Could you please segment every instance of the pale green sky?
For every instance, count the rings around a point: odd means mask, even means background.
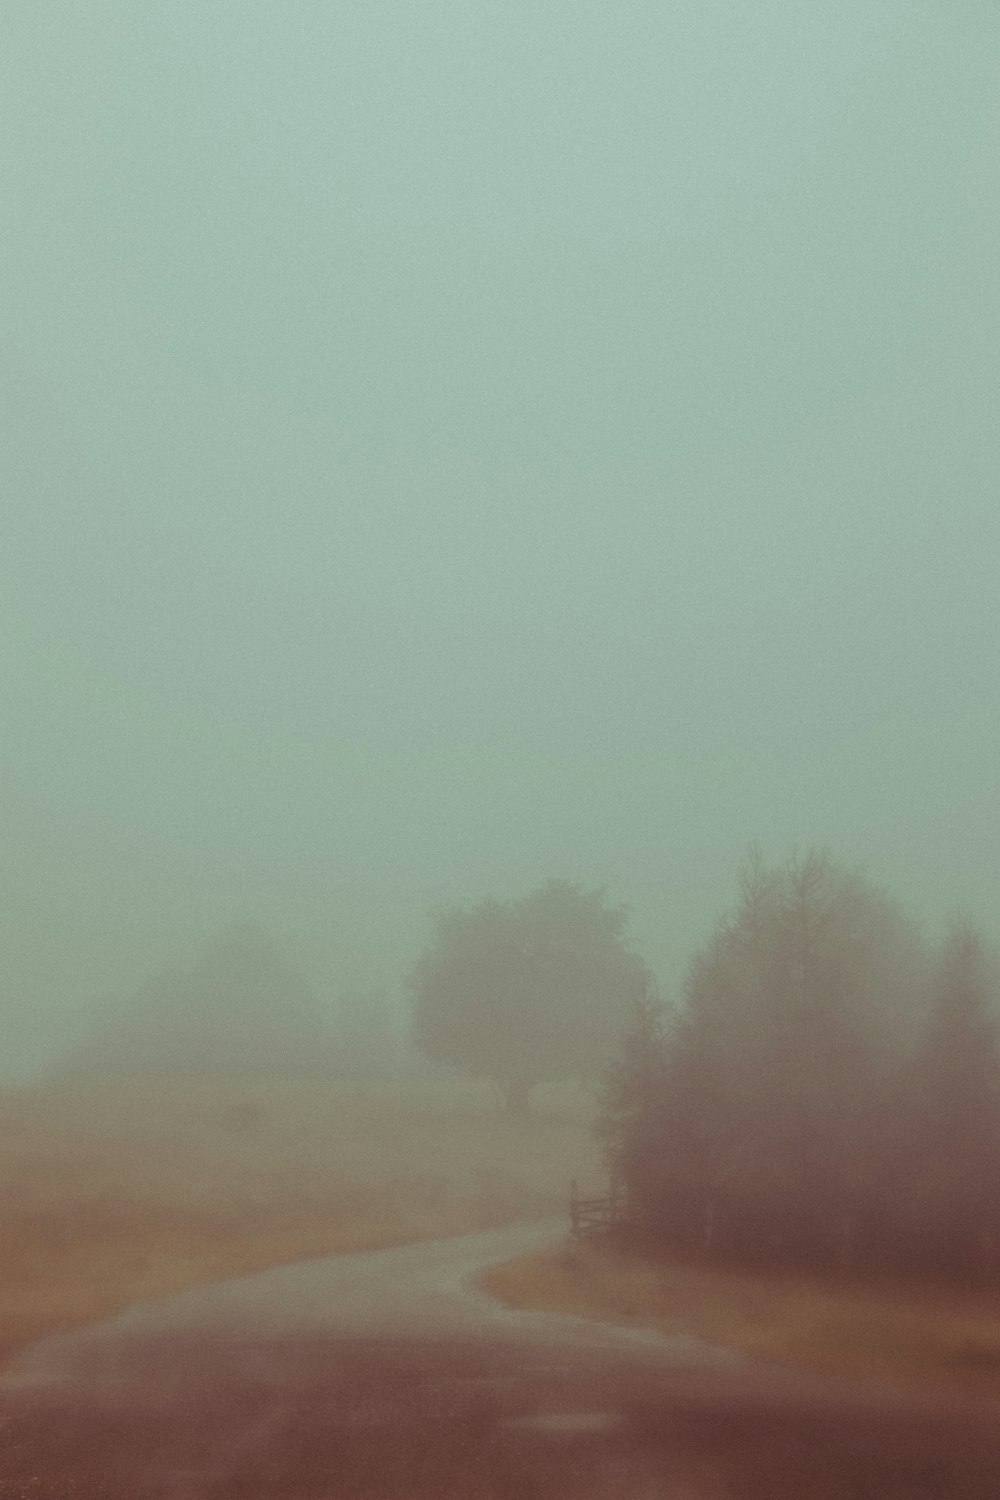
[[[113,983],[171,935],[251,910],[288,928],[349,927],[360,902],[378,947],[380,915],[402,953],[428,900],[515,890],[560,873],[633,900],[645,950],[674,971],[728,895],[733,867],[751,838],[775,855],[814,841],[859,861],[929,919],[963,905],[995,936],[1000,905],[1000,503],[998,499],[1000,16],[993,5],[897,0],[381,0],[141,0],[0,4],[0,104],[4,645],[3,772],[11,1056],[40,1054],[83,991]]]

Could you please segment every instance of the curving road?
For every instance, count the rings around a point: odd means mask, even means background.
[[[107,1323],[47,1340],[22,1354],[0,1381],[0,1500],[363,1500],[719,1500],[724,1497],[908,1500],[927,1497],[993,1500],[1000,1494],[1000,1444],[991,1421],[972,1413],[914,1406],[882,1392],[791,1376],[692,1342],[555,1315],[509,1311],[475,1290],[470,1281],[484,1266],[558,1239],[562,1225],[534,1225],[286,1267],[138,1307]]]

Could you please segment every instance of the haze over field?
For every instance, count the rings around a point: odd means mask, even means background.
[[[420,949],[429,905],[517,894],[554,875],[596,886],[633,905],[635,943],[670,982],[727,901],[742,848],[830,844],[933,924],[960,908],[995,938],[1000,908],[998,506],[1000,21],[994,5],[873,0],[659,0],[273,5],[254,0],[53,0],[8,8],[0,27],[0,171],[9,227],[0,254],[3,359],[2,1071],[28,1075],[66,1047],[94,995],[133,988],[163,959],[189,965],[218,926],[251,916],[276,929],[313,986],[395,984]]]

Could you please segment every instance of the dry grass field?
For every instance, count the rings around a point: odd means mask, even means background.
[[[386,1246],[562,1211],[569,1178],[597,1170],[585,1102],[564,1093],[541,1098],[534,1114],[520,1121],[501,1116],[488,1089],[426,1081],[373,1088],[181,1079],[168,1082],[10,1090],[0,1096],[0,1358],[46,1332],[109,1315],[129,1304],[198,1284],[311,1256]]]
[[[484,1288],[514,1307],[548,1309],[696,1337],[771,1362],[947,1395],[1000,1398],[1000,1293],[959,1291],[920,1285],[829,1283],[808,1276],[749,1274],[688,1264],[667,1263],[596,1246],[567,1244],[563,1248],[523,1257],[491,1270],[483,1279]]]

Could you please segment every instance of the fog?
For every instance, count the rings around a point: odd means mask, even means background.
[[[669,985],[730,897],[735,866],[751,840],[773,855],[817,842],[870,872],[931,927],[960,910],[995,938],[1000,897],[1000,638],[996,626],[1000,216],[996,183],[1000,25],[994,6],[867,0],[648,0],[342,5],[225,0],[53,0],[5,9],[0,50],[3,385],[3,1070],[28,1077],[67,1046],[96,995],[132,988],[164,960],[188,965],[219,926],[251,918],[274,929],[315,987],[399,985],[435,904],[517,894],[552,875],[603,887],[632,907],[635,943]]]

